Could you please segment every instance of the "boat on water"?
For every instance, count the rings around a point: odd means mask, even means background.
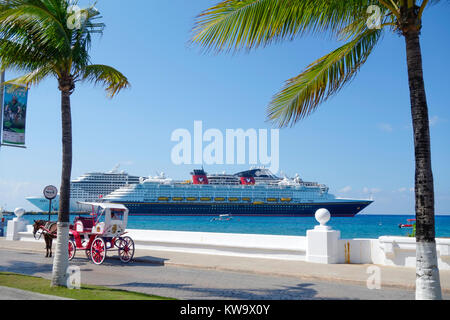
[[[399,228],[413,228],[416,222],[416,219],[407,219],[408,223],[406,224],[399,224]]]
[[[212,221],[231,221],[233,218],[228,214],[222,214],[220,215],[218,216],[220,217],[215,217],[210,220]]]
[[[87,213],[86,208],[78,203],[83,202],[97,202],[118,188],[129,185],[138,184],[140,181],[141,177],[130,175],[124,171],[118,171],[119,166],[117,165],[114,169],[108,172],[93,172],[84,174],[77,178],[71,181],[70,190],[71,190],[70,199],[70,209],[71,213]],[[49,200],[42,196],[38,196],[36,197],[27,197],[26,199],[35,206],[41,210],[47,212],[49,211]],[[59,193],[50,205],[52,205],[51,212],[57,212],[59,208]]]
[[[351,217],[360,212],[374,201],[370,200],[346,199],[338,198],[329,193],[329,189],[326,185],[304,181],[297,175],[293,178],[280,178],[265,168],[254,168],[234,174],[208,174],[202,169],[192,170],[192,180],[176,181],[167,177],[163,174],[156,177],[141,178],[139,183],[126,185],[112,192],[104,197],[103,201],[124,204],[130,211],[130,215],[197,216],[218,216],[222,215],[243,216],[275,216],[298,217],[314,216],[316,210],[323,208],[328,209],[332,216]]]

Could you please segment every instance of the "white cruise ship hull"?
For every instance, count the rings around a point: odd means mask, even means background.
[[[43,197],[28,197],[27,200],[42,211],[47,212],[49,211],[49,200]],[[80,213],[86,213],[86,210],[82,210],[84,209],[78,204],[78,202],[83,201],[89,202],[93,201],[97,201],[99,199],[89,199],[91,200],[83,199],[77,199],[71,198],[70,201],[70,212],[75,214]],[[53,200],[52,201],[51,206],[52,206],[50,211],[53,212],[58,212],[59,208],[59,196],[58,196]]]

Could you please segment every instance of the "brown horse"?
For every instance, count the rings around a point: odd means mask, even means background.
[[[57,232],[57,226],[56,222],[47,221],[41,220],[35,220],[33,226],[33,234],[36,239],[39,240],[41,235],[40,234],[37,238],[36,234],[40,229],[42,235],[43,233],[46,246],[46,257],[52,257],[52,243],[54,238],[56,238]]]

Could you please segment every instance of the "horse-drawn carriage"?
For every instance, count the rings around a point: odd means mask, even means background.
[[[108,251],[117,250],[119,257],[122,262],[127,263],[131,261],[134,255],[135,248],[133,240],[129,236],[125,236],[129,210],[124,206],[120,204],[104,203],[94,203],[82,202],[81,205],[93,208],[90,217],[76,217],[73,225],[70,225],[68,246],[69,260],[73,259],[77,250],[83,250],[88,258],[98,265],[103,263],[106,257]],[[51,234],[48,229],[48,224],[39,227],[46,236],[56,237],[56,230]]]
[[[128,263],[133,258],[135,249],[133,240],[128,236],[124,236],[127,223],[129,210],[124,206],[120,204],[102,203],[82,203],[80,204],[92,207],[92,212],[90,217],[77,217],[70,229],[69,247],[69,260],[72,260],[77,250],[84,250],[87,257],[91,259],[95,264],[102,264],[106,257],[107,251],[114,250],[118,250],[119,257],[122,262]]]

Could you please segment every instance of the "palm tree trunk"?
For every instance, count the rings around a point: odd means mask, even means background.
[[[407,63],[410,92],[412,118],[413,124],[416,168],[415,177],[415,199],[416,221],[416,299],[442,299],[439,272],[437,260],[435,237],[434,200],[434,193],[433,176],[431,164],[430,138],[428,110],[423,76],[422,59],[420,43],[419,37],[420,31],[413,28],[404,33],[406,44]]]
[[[68,254],[69,227],[70,207],[70,183],[72,164],[72,135],[71,112],[70,97],[72,89],[66,85],[62,85],[60,80],[61,100],[62,134],[62,171],[60,192],[59,205],[57,237],[55,257],[53,263],[52,286],[67,286],[67,282]]]

